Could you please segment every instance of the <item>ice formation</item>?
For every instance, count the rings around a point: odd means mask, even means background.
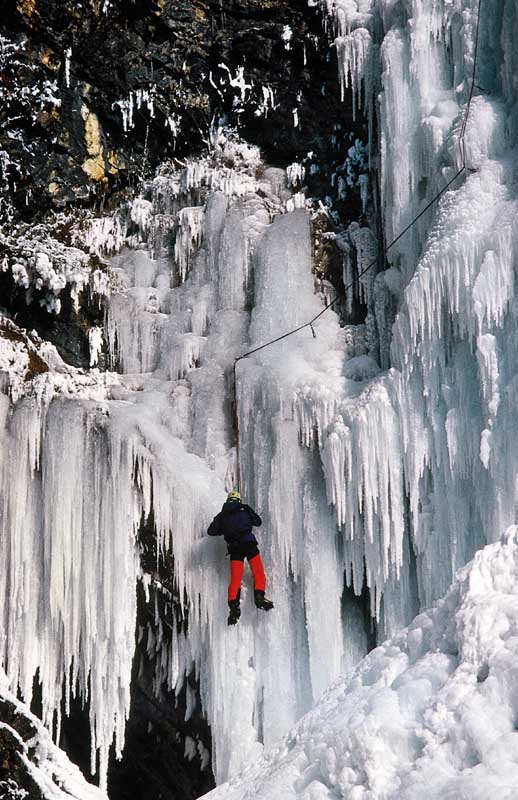
[[[361,663],[327,691],[315,708],[300,721],[274,749],[246,769],[242,775],[204,796],[212,800],[330,800],[337,798],[356,800],[443,800],[448,797],[484,800],[495,797],[511,800],[518,795],[518,735],[515,722],[518,711],[515,676],[518,665],[518,528],[512,526],[499,543],[487,546],[461,571],[450,590],[435,608],[419,615],[410,626],[370,653]]]
[[[91,285],[93,268],[89,260],[88,254],[82,249],[65,244],[57,238],[54,229],[60,226],[56,221],[54,225],[48,226],[41,224],[31,226],[23,224],[8,233],[0,230],[0,242],[5,254],[0,265],[0,270],[6,272],[10,271],[16,284],[25,290],[27,302],[31,301],[34,290],[42,292],[40,303],[50,311],[59,314],[61,307],[61,294],[65,287],[69,288],[71,298],[77,310],[81,292]]]
[[[78,767],[71,763],[63,751],[54,744],[49,733],[38,718],[13,695],[9,689],[7,675],[0,669],[0,698],[4,715],[8,710],[9,722],[1,722],[1,727],[5,742],[13,742],[20,765],[28,774],[45,800],[107,800],[107,795],[101,790],[86,782]],[[12,778],[0,781],[0,790],[2,797],[22,800],[30,794]],[[19,726],[23,734],[23,739],[18,730]],[[4,775],[7,764],[3,764]]]
[[[112,285],[105,334],[112,360],[123,374],[76,371],[55,361],[29,382],[22,357],[12,356],[14,331],[5,340],[8,397],[3,395],[2,458],[2,558],[11,568],[1,601],[3,660],[10,679],[29,701],[36,671],[42,683],[45,724],[59,733],[62,694],[78,691],[89,703],[92,738],[92,768],[99,752],[101,784],[105,787],[108,749],[114,738],[116,753],[122,750],[127,713],[136,616],[135,585],[141,574],[136,533],[152,509],[160,548],[173,549],[179,596],[188,598],[189,633],[155,640],[159,678],[178,690],[192,664],[199,671],[203,705],[214,729],[213,762],[220,778],[239,768],[251,750],[260,750],[259,736],[272,743],[309,705],[342,668],[342,637],[329,622],[325,639],[318,639],[320,598],[314,590],[313,610],[308,612],[311,645],[307,650],[307,671],[297,661],[294,644],[304,637],[303,621],[288,625],[301,601],[300,578],[311,584],[310,567],[292,563],[291,545],[303,548],[304,531],[286,530],[278,495],[268,513],[269,472],[257,477],[257,489],[247,468],[244,475],[251,501],[262,507],[269,532],[263,544],[279,614],[270,627],[248,606],[236,636],[227,636],[225,605],[226,566],[222,544],[202,538],[209,521],[220,506],[235,471],[234,431],[228,400],[232,359],[247,346],[324,307],[313,291],[309,213],[302,209],[287,212],[290,202],[295,206],[284,170],[265,169],[259,181],[255,178],[256,158],[252,151],[216,190],[202,184],[211,174],[160,176],[150,190],[151,208],[141,199],[126,219],[128,246],[112,259],[109,271]],[[343,338],[336,319],[328,317],[317,340],[302,336],[279,354],[268,411],[275,416],[275,470],[284,470],[282,447],[295,452],[307,477],[306,499],[293,510],[296,525],[308,516],[308,544],[315,549],[321,525],[328,525],[329,546],[325,556],[331,567],[337,543],[333,515],[326,503],[319,464],[312,453],[300,449],[296,424],[283,422],[307,363],[312,365],[314,380],[334,386],[340,383],[340,350]],[[244,367],[241,382],[244,432],[250,399],[269,375],[268,358]],[[262,651],[289,631],[286,651],[271,670]],[[237,720],[244,746],[236,750],[229,733],[234,701],[241,710]],[[225,666],[229,661],[241,665],[249,679],[235,683]],[[91,334],[92,362],[102,344],[98,329]],[[255,421],[258,437],[274,421],[260,415]],[[323,648],[336,638],[338,647],[331,663]],[[334,621],[340,629],[340,592],[334,601]],[[313,499],[310,476],[315,472],[321,485]],[[287,382],[279,366],[294,362]],[[251,447],[252,431],[242,440],[245,450]],[[271,561],[274,549],[281,550],[276,568]],[[290,698],[279,716],[282,695]],[[18,344],[24,352],[33,345],[25,341]],[[98,243],[98,226],[91,229]],[[293,588],[285,594],[286,579]]]
[[[507,178],[513,163],[515,91],[507,76],[516,66],[508,25],[514,11],[511,3],[486,3],[481,8],[479,54],[475,93],[465,134],[467,173],[387,254],[390,269],[364,284],[378,330],[381,364],[386,367],[389,355],[392,369],[374,380],[352,401],[346,397],[324,438],[323,452],[329,498],[335,504],[351,550],[355,586],[363,577],[363,559],[382,627],[388,634],[409,620],[412,610],[444,594],[455,571],[484,543],[515,519],[514,461],[504,442],[517,423],[512,401],[514,336],[514,265],[516,198]],[[380,178],[384,234],[388,242],[411,221],[459,167],[459,136],[474,67],[473,55],[479,5],[475,2],[427,4],[414,0],[402,14],[390,3],[339,2],[329,7],[341,36],[347,38],[360,28],[379,44],[379,68],[372,73],[371,91],[379,91]],[[399,310],[394,326],[386,324],[388,292],[398,298]],[[353,234],[348,236],[361,264],[366,262]],[[406,535],[417,561],[404,556]]]
[[[224,546],[202,535],[235,479],[235,422],[231,408],[233,358],[305,322],[323,311],[326,294],[314,292],[310,222],[305,195],[289,188],[303,179],[301,165],[285,170],[263,168],[257,150],[222,135],[213,154],[175,169],[168,164],[137,200],[107,220],[82,226],[84,249],[112,258],[108,271],[93,272],[91,279],[110,291],[104,335],[114,373],[88,373],[53,368],[27,383],[21,373],[8,380],[12,398],[3,395],[0,479],[5,502],[0,513],[0,562],[9,566],[0,599],[2,659],[10,679],[29,700],[37,669],[43,685],[45,722],[59,724],[60,696],[77,690],[90,701],[93,761],[98,749],[103,780],[111,741],[122,749],[134,642],[136,581],[142,577],[136,534],[152,510],[160,548],[172,549],[179,592],[188,610],[188,632],[152,637],[157,656],[157,682],[178,690],[192,667],[199,678],[203,709],[212,728],[214,772],[220,782],[275,743],[339,675],[352,669],[369,650],[371,614],[381,642],[446,593],[456,570],[515,520],[518,463],[513,438],[518,425],[515,360],[518,336],[514,275],[516,256],[516,59],[513,35],[515,5],[509,0],[485,0],[475,92],[465,138],[467,172],[388,253],[386,270],[357,275],[379,255],[377,236],[370,228],[353,224],[338,242],[344,255],[344,280],[369,310],[364,325],[341,328],[333,309],[292,337],[239,362],[237,390],[244,494],[265,518],[261,544],[276,608],[266,621],[251,607],[249,582],[244,587],[242,620],[235,630],[226,630]],[[459,169],[459,137],[472,77],[477,0],[412,0],[403,6],[387,0],[329,1],[342,80],[353,87],[364,112],[378,113],[379,173],[384,241],[389,243]],[[55,278],[42,258],[16,272],[20,283]],[[235,87],[246,89],[245,78],[222,67]],[[308,783],[305,800],[330,795]],[[103,341],[93,333],[93,360]]]

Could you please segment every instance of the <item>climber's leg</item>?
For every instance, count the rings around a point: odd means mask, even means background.
[[[236,624],[239,620],[241,615],[240,606],[240,591],[239,589],[236,599],[228,601],[229,610],[228,621],[228,625],[232,625]]]
[[[231,558],[230,563],[230,582],[228,588],[228,599],[229,603],[232,601],[239,600],[238,596],[240,591],[244,568],[244,559],[235,559]]]
[[[273,609],[274,605],[272,601],[265,597],[266,577],[262,560],[258,551],[255,555],[248,559],[252,572],[254,580],[254,599],[256,607],[267,611]]]
[[[254,590],[258,590],[264,593],[266,586],[266,577],[261,555],[258,553],[251,558],[249,558],[249,562],[253,577],[254,583]]]

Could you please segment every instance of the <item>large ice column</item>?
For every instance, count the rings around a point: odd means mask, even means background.
[[[180,594],[189,594],[193,619],[201,619],[199,566],[191,559],[193,546],[210,520],[210,510],[223,496],[220,479],[197,457],[187,454],[180,440],[171,434],[168,394],[153,384],[149,393],[125,391],[113,375],[113,391],[123,398],[97,400],[78,397],[81,377],[77,374],[76,396],[57,396],[51,372],[41,376],[40,395],[33,393],[11,406],[6,395],[1,396],[2,426],[0,480],[3,501],[0,513],[0,553],[7,574],[0,593],[1,657],[12,686],[18,686],[27,702],[31,700],[35,676],[41,682],[44,722],[59,737],[61,709],[67,713],[71,694],[78,694],[88,702],[92,739],[92,772],[98,768],[101,785],[106,786],[108,755],[113,740],[117,756],[123,751],[125,723],[129,712],[131,670],[135,646],[136,584],[141,574],[136,532],[153,507],[159,551],[173,542]]]
[[[261,725],[265,745],[271,744],[286,725],[312,703],[327,684],[335,679],[347,662],[348,646],[358,654],[367,644],[353,624],[347,630],[354,640],[346,641],[342,607],[344,565],[339,534],[332,508],[328,505],[323,471],[314,440],[322,433],[332,411],[334,397],[345,389],[342,371],[345,344],[333,312],[323,319],[316,340],[309,327],[238,364],[238,398],[240,415],[241,455],[245,491],[264,513],[265,535],[262,541],[272,594],[277,606],[263,631],[257,679],[260,698]],[[309,219],[305,212],[296,211],[276,219],[256,246],[254,275],[255,299],[249,339],[256,346],[291,330],[322,311],[322,301],[314,294]],[[297,397],[303,385],[317,387],[323,405],[310,421],[304,415],[304,396]],[[311,447],[301,447],[301,438]]]
[[[268,591],[276,601],[275,614],[259,616],[251,602],[249,576],[245,581],[242,596],[243,614],[237,630],[227,630],[223,608],[211,614],[211,648],[205,652],[206,667],[202,672],[202,695],[213,732],[213,765],[219,781],[258,753],[262,744],[269,746],[305,711],[328,682],[338,676],[343,653],[341,607],[343,572],[337,554],[337,531],[332,511],[327,505],[323,478],[318,457],[300,447],[298,426],[292,407],[295,383],[303,375],[308,353],[316,360],[339,338],[336,322],[331,334],[315,344],[310,331],[261,359],[243,363],[238,367],[238,391],[244,488],[246,499],[259,509],[264,521],[259,537],[268,578]],[[270,227],[265,227],[266,219],[246,201],[238,217],[232,213],[226,218],[234,223],[228,234],[225,222],[218,259],[220,284],[231,287],[219,297],[222,308],[215,314],[209,347],[214,358],[222,358],[214,346],[222,343],[222,323],[229,353],[244,350],[246,338],[257,343],[321,310],[321,302],[314,297],[311,273],[311,245],[308,214],[300,211],[278,217]],[[225,306],[236,302],[231,283],[237,276],[225,276],[226,270],[235,270],[235,257],[222,259],[228,252],[227,237],[240,235],[245,221],[247,230],[252,232],[253,262],[247,269],[253,269],[254,310],[250,335],[236,324],[236,310]],[[308,564],[307,553],[316,549],[318,537],[324,536],[327,567],[318,572]],[[207,386],[207,367],[203,365],[191,377],[197,394]],[[321,638],[322,608],[334,610],[326,619],[327,637]],[[239,288],[247,276],[239,269]],[[235,747],[235,731],[239,734],[240,746]],[[235,665],[231,675],[227,663]]]
[[[240,380],[240,422],[243,427],[242,451],[253,455],[243,456],[246,496],[260,510],[264,520],[264,534],[260,539],[271,591],[277,603],[274,618],[259,617],[251,602],[249,576],[245,582],[242,596],[243,614],[237,630],[227,631],[223,602],[224,592],[219,595],[217,615],[210,613],[212,635],[208,650],[197,651],[207,665],[202,674],[202,695],[213,732],[213,766],[218,779],[234,772],[248,759],[254,757],[264,744],[272,742],[312,703],[306,657],[299,656],[306,651],[302,586],[293,581],[286,561],[273,557],[273,551],[285,547],[284,537],[301,536],[301,528],[288,523],[275,529],[268,514],[268,497],[271,483],[270,414],[278,405],[278,395],[273,387],[273,399],[269,400],[269,387],[263,384],[264,373],[255,369],[252,385]],[[278,251],[279,241],[266,226],[268,220],[262,204],[248,200],[228,213],[222,232],[218,256],[219,308],[214,316],[207,352],[207,363],[190,377],[197,394],[212,392],[212,404],[217,397],[208,365],[217,362],[220,370],[231,367],[231,356],[242,351],[248,333],[242,325],[246,285],[253,266],[255,287],[265,280],[282,303],[287,301],[281,289],[267,271],[266,262],[277,274],[280,263],[294,277],[293,264],[299,262],[307,267],[310,261],[308,220],[304,213],[300,224],[297,214],[287,226],[281,216],[272,228],[290,231],[286,250]],[[301,457],[296,430],[289,456]],[[262,409],[255,401],[263,390],[265,394]],[[218,439],[217,425],[212,427],[213,442]],[[257,240],[258,244],[252,265],[250,258]],[[274,240],[271,252],[263,242]],[[266,296],[263,313],[270,314]],[[191,646],[197,634],[190,628]],[[240,747],[235,746],[235,732],[239,735]],[[207,411],[201,402],[200,417]],[[249,425],[251,418],[255,421],[253,433]],[[225,570],[224,562],[220,562],[219,571]],[[310,294],[312,298],[312,282],[309,276]],[[235,665],[230,675],[228,663]],[[206,637],[200,628],[200,640]]]
[[[338,675],[345,657],[341,600],[344,572],[333,511],[327,504],[323,474],[317,454],[300,446],[298,421],[292,406],[297,385],[311,368],[311,381],[327,380],[341,386],[342,338],[335,318],[325,325],[317,342],[308,330],[263,361],[247,364],[238,385],[246,497],[265,517],[261,546],[276,607],[274,616],[259,615],[251,601],[249,576],[243,588],[243,613],[238,629],[229,631],[226,624],[226,567],[223,542],[193,541],[191,530],[198,530],[205,515],[218,512],[222,497],[215,493],[202,512],[186,511],[185,502],[198,509],[201,474],[188,473],[181,460],[170,471],[181,469],[192,479],[179,495],[171,492],[174,512],[164,498],[172,477],[164,473],[165,455],[153,469],[153,504],[159,537],[172,548],[180,594],[186,589],[189,603],[189,637],[174,636],[176,652],[166,655],[172,670],[169,681],[172,688],[181,686],[182,674],[193,662],[199,672],[202,702],[213,732],[213,767],[219,780],[236,771],[264,745],[272,744],[311,704],[317,695]],[[121,401],[135,403],[135,419],[141,431],[146,420],[144,442],[148,442],[152,429],[151,414],[212,468],[215,484],[231,486],[234,458],[232,420],[228,401],[233,357],[246,349],[246,342],[258,342],[323,310],[314,293],[309,215],[302,211],[281,215],[270,225],[271,205],[282,211],[279,195],[286,194],[284,175],[278,170],[267,173],[263,191],[268,200],[252,194],[236,200],[215,192],[207,197],[199,251],[190,255],[189,274],[179,287],[163,260],[154,273],[147,269],[147,255],[131,256],[125,269],[126,252],[113,263],[123,272],[124,294],[112,298],[108,315],[110,337],[124,373],[137,371],[122,377]],[[143,371],[142,331],[148,322],[149,308],[134,306],[130,323],[119,307],[138,290],[143,297],[157,295],[161,320],[159,334],[150,339],[151,376]],[[322,550],[322,570],[308,563],[307,553]],[[288,470],[291,484],[288,496],[277,479]],[[145,487],[150,485],[148,460],[141,466]],[[248,332],[249,306],[254,303],[252,327]],[[359,634],[356,652],[366,646]],[[180,518],[186,533],[177,531]]]

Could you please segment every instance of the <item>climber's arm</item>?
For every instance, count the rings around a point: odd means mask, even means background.
[[[262,522],[261,517],[249,506],[243,503],[243,507],[247,510],[250,515],[252,525],[257,527],[261,526]]]
[[[218,536],[222,534],[221,527],[221,516],[219,513],[213,520],[209,526],[207,532],[208,536]]]

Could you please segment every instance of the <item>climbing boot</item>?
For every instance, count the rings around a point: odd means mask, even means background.
[[[235,625],[240,618],[241,613],[240,608],[240,603],[239,599],[228,601],[229,608],[228,625]]]
[[[254,590],[254,598],[256,607],[263,610],[268,611],[274,608],[274,605],[272,601],[265,597],[264,591],[258,590]]]

